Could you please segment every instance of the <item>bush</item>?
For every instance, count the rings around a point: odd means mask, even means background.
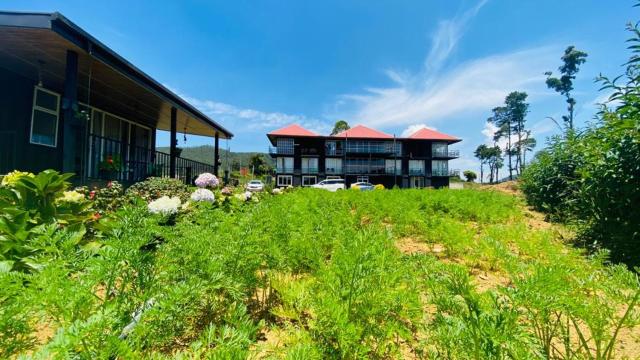
[[[191,192],[188,186],[183,183],[178,179],[151,177],[146,180],[135,184],[128,188],[126,192],[127,197],[134,202],[136,198],[140,198],[147,202],[155,200],[164,196],[170,197],[179,197],[182,202],[186,202],[190,198]]]
[[[612,260],[633,266],[640,265],[640,165],[640,85],[638,78],[640,74],[639,57],[640,30],[637,25],[628,28],[635,36],[628,41],[634,43],[634,54],[627,65],[625,84],[620,85],[603,77],[599,80],[604,84],[603,88],[614,92],[609,99],[619,104],[614,110],[603,106],[598,122],[581,133],[568,132],[563,138],[557,137],[551,140],[547,149],[537,155],[535,160],[523,173],[521,187],[529,204],[552,215],[557,219],[579,225],[579,234],[585,245],[595,250],[604,246],[611,251]]]

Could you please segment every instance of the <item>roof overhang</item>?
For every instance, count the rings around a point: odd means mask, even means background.
[[[195,135],[210,136],[218,135],[222,139],[234,137],[232,133],[113,51],[59,13],[29,13],[0,11],[0,65],[29,78],[42,82],[45,87],[60,91],[63,87],[67,49],[78,53],[78,97],[80,101],[134,121],[142,123],[162,130],[170,130],[171,108],[177,108],[177,131]]]

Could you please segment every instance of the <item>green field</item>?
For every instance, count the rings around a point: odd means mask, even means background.
[[[525,209],[519,197],[487,190],[393,190],[331,193],[310,189],[302,189],[275,196],[263,194],[258,201],[192,205],[169,224],[149,215],[144,205],[120,210],[113,230],[96,249],[79,251],[64,238],[58,239],[56,253],[48,252],[47,264],[39,273],[2,275],[0,326],[13,332],[0,335],[5,356],[18,353],[25,358],[200,358],[225,359],[264,358],[311,359],[342,358],[405,359],[578,359],[637,358],[639,351],[638,277],[622,266],[608,265],[604,252],[590,257],[570,244],[571,230],[544,222],[540,216]],[[141,313],[132,323],[132,313]]]

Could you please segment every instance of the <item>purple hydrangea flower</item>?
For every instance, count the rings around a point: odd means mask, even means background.
[[[214,175],[210,173],[203,173],[199,175],[195,181],[195,185],[201,188],[211,187],[214,188],[218,186],[219,182],[218,178]]]

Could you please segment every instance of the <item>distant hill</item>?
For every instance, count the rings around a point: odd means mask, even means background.
[[[229,152],[228,154],[226,149],[219,149],[219,155],[222,162],[222,169],[227,169],[227,162],[233,165],[235,170],[239,166],[247,166],[251,157],[256,154],[262,154],[270,166],[275,166],[273,159],[267,153],[251,152]],[[190,147],[184,147],[180,156],[180,157],[208,164],[213,164],[214,160],[214,147],[209,145],[202,145],[204,146]],[[157,150],[162,152],[169,153],[169,147],[158,147]]]

